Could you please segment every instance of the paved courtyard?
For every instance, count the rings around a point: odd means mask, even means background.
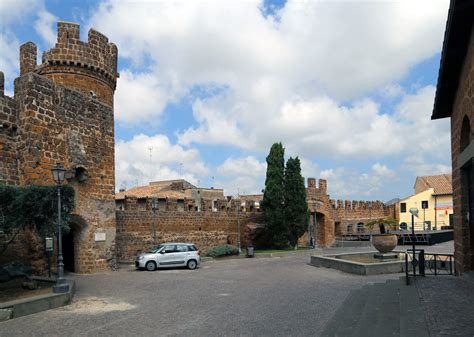
[[[114,273],[75,276],[77,281],[77,290],[74,303],[67,307],[48,311],[0,323],[0,336],[129,336],[133,335],[148,336],[317,336],[352,289],[359,289],[365,284],[393,279],[397,279],[400,275],[358,276],[308,265],[309,253],[298,253],[283,257],[221,260],[205,262],[198,270],[161,270],[153,272],[137,271],[132,267],[125,267]]]

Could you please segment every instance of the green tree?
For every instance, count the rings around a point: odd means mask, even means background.
[[[288,241],[292,247],[296,247],[299,238],[307,229],[309,221],[309,215],[306,197],[306,190],[303,177],[301,174],[301,165],[298,157],[294,158],[290,157],[286,164],[284,180],[284,208],[285,224],[287,228]]]
[[[262,203],[262,207],[264,214],[266,226],[268,234],[272,241],[272,245],[278,247],[282,247],[286,246],[288,242],[287,231],[284,221],[284,153],[284,149],[281,143],[274,143],[271,148],[269,154],[266,159],[267,164],[267,168],[264,193]]]
[[[39,235],[43,237],[47,235],[55,235],[57,226],[57,186],[26,186],[22,187],[12,186],[8,186],[0,184],[0,232],[3,234],[0,238],[0,252],[6,248],[8,244],[14,240],[17,234],[28,226],[33,226]],[[70,186],[65,185],[61,187],[62,205],[62,230],[66,233],[69,229],[69,216],[74,208],[74,189]]]

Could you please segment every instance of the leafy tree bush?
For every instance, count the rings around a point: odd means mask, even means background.
[[[237,247],[230,245],[226,245],[213,247],[208,250],[205,254],[205,256],[210,257],[218,257],[234,255],[239,255],[239,251]]]
[[[306,198],[306,190],[303,176],[301,174],[301,165],[298,157],[294,158],[290,157],[286,164],[284,180],[284,209],[285,223],[287,230],[287,235],[289,243],[292,247],[296,247],[299,237],[304,234],[307,229],[309,221],[309,213]]]
[[[269,235],[272,239],[272,244],[277,247],[283,247],[288,244],[287,229],[286,231],[284,212],[284,149],[281,143],[274,143],[271,148],[269,154],[266,159],[267,164],[267,168],[264,193],[262,203],[262,207],[264,214],[266,226]]]
[[[398,222],[396,219],[389,217],[382,219],[382,218],[370,221],[366,223],[366,227],[369,229],[370,233],[376,225],[379,226],[380,233],[382,234],[387,233],[391,230],[392,230],[396,229]]]
[[[0,184],[0,230],[3,234],[4,239],[0,243],[0,250],[5,249],[8,244],[13,241],[17,234],[28,226],[34,227],[40,236],[55,235],[57,227],[57,186],[8,186]],[[74,197],[74,190],[71,186],[66,185],[61,186],[62,222],[62,229],[66,234],[69,230],[69,216],[75,206]]]

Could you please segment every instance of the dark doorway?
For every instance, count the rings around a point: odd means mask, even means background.
[[[74,231],[75,230],[71,229],[68,233],[64,234],[62,238],[62,242],[63,258],[64,268],[66,271],[75,272],[74,253]]]

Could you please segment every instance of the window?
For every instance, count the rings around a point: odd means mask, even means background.
[[[188,251],[197,251],[197,249],[194,245],[191,245],[187,246]]]
[[[428,201],[426,200],[424,201],[422,201],[421,204],[422,209],[428,209]]]
[[[170,246],[165,246],[164,251],[166,253],[172,253],[176,251],[176,246],[174,245],[168,245]]]
[[[175,251],[180,252],[186,252],[188,251],[188,247],[185,245],[177,245],[177,250]]]
[[[400,230],[407,230],[407,226],[408,227],[406,222],[402,222],[401,224],[400,222]]]
[[[158,210],[161,211],[166,211],[166,199],[162,198],[159,198],[158,201]]]
[[[178,199],[177,202],[177,210],[181,212],[184,211],[184,200],[182,199]]]
[[[400,212],[402,213],[406,213],[406,203],[400,203]]]

